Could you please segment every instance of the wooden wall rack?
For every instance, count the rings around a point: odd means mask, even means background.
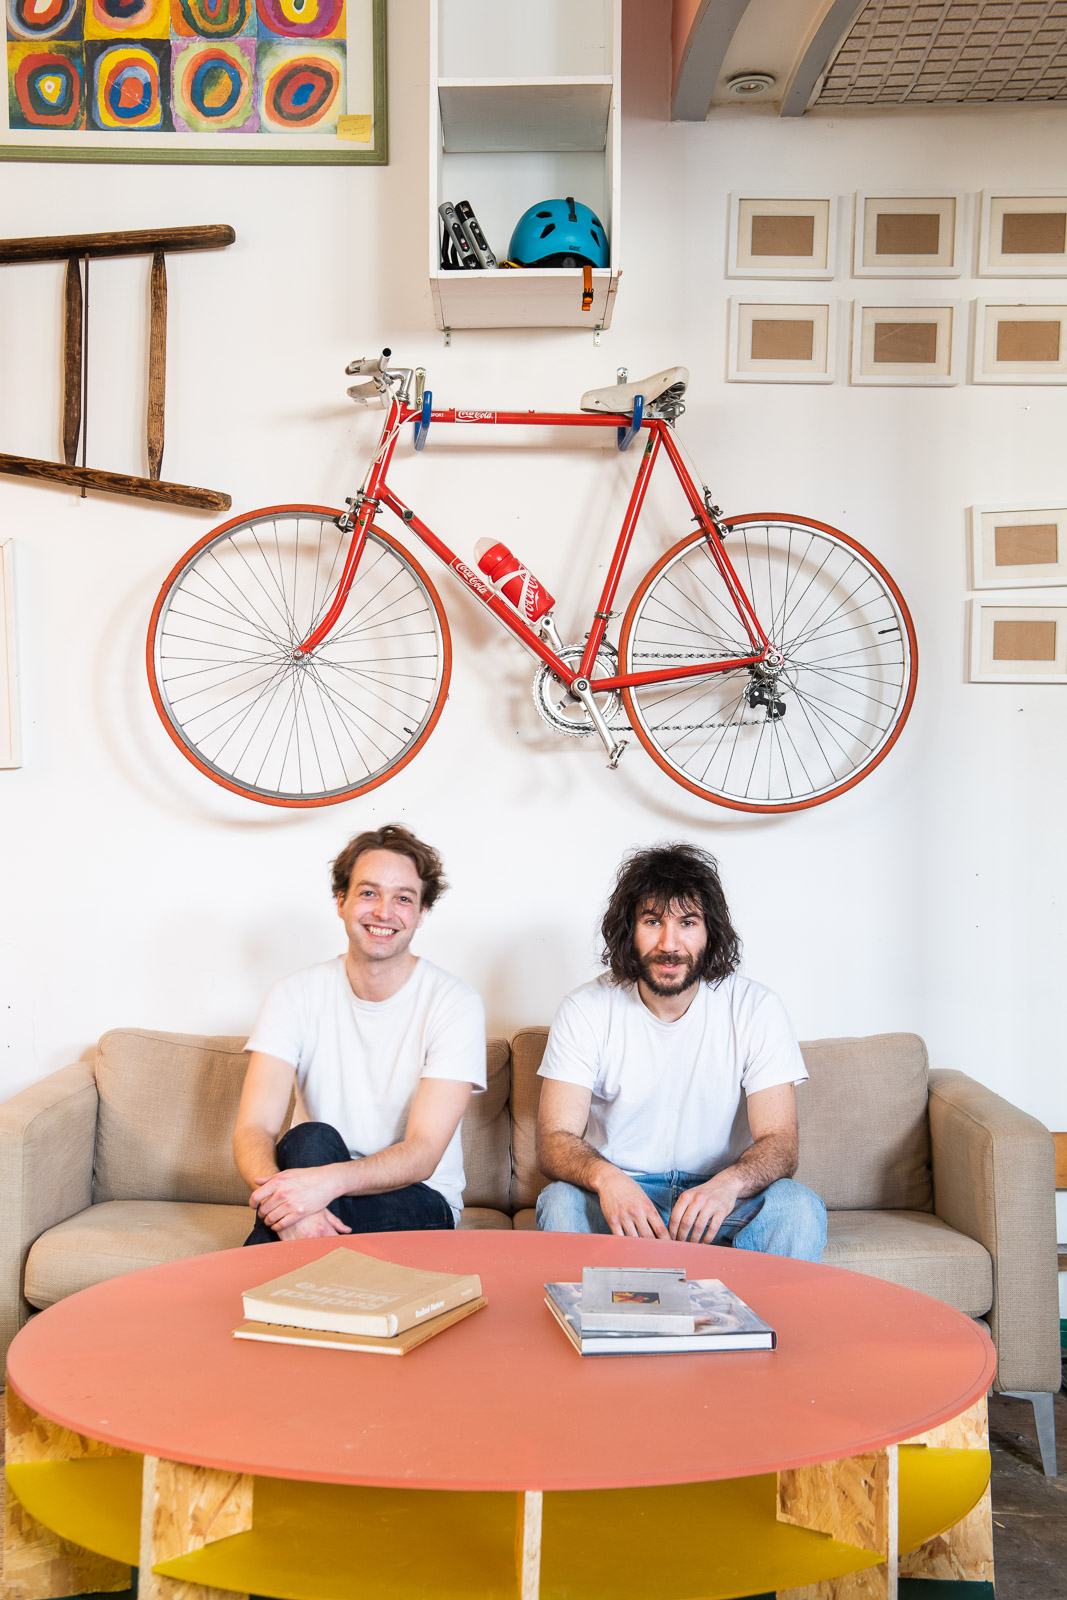
[[[66,260],[62,463],[0,453],[0,473],[64,483],[81,488],[83,496],[89,489],[200,509],[225,510],[232,504],[229,494],[160,480],[164,442],[167,298],[166,253],[222,248],[235,241],[235,232],[229,225],[207,225],[170,229],[0,240],[0,264],[34,263]],[[101,470],[86,466],[88,288],[90,259],[97,258],[152,254],[147,431],[148,478]],[[80,444],[82,461],[76,464]]]

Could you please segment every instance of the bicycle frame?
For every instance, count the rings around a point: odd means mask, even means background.
[[[387,474],[401,430],[407,423],[513,426],[626,428],[632,424],[628,416],[595,413],[497,412],[448,409],[425,411],[393,395],[390,400],[377,454],[348,522],[353,537],[333,601],[316,627],[293,653],[308,656],[327,638],[345,606],[369,532],[381,506],[388,508],[454,573],[492,614],[565,685],[591,694],[716,674],[775,661],[777,656],[724,549],[721,533],[683,462],[668,422],[659,418],[641,421],[640,432],[646,435],[645,447],[577,673],[520,615],[431,530],[387,484]],[[752,653],[730,659],[596,678],[592,676],[653,469],[662,448],[666,453],[698,523],[704,530],[708,550],[720,572],[752,647]]]

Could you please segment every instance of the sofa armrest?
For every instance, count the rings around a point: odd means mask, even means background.
[[[32,1310],[23,1295],[24,1271],[29,1250],[43,1232],[90,1206],[98,1100],[95,1077],[90,1066],[78,1063],[60,1069],[0,1105],[0,1356],[5,1356],[7,1347]]]
[[[929,1072],[929,1107],[935,1213],[942,1221],[985,1246],[993,1265],[993,1303],[988,1319],[998,1356],[997,1389],[1054,1392],[1061,1382],[1058,1313],[1058,1291],[1054,1180],[1054,1148],[1050,1133],[1034,1118],[959,1071],[940,1069]]]

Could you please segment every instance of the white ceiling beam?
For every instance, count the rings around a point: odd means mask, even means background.
[[[807,108],[819,82],[842,40],[865,5],[867,0],[828,0],[799,57],[780,103],[780,115],[784,117],[802,116]]]
[[[671,120],[704,122],[706,118],[726,53],[749,0],[702,0],[689,26],[673,88],[671,111]],[[685,9],[675,1],[672,11],[672,23],[677,26],[680,11]]]

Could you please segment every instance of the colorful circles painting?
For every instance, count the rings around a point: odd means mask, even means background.
[[[343,35],[345,28],[345,0],[256,0],[261,37],[272,35],[293,38],[330,38]]]
[[[175,46],[172,66],[174,119],[176,130],[200,133],[218,131],[240,131],[251,133],[258,131],[259,120],[255,110],[255,43],[249,40],[206,44],[196,41]]]
[[[170,0],[172,33],[174,37],[191,37],[215,39],[225,39],[256,33],[253,0]]]
[[[169,44],[146,42],[140,44],[86,45],[86,68],[90,83],[88,99],[90,123],[101,130],[135,132],[170,130]]]
[[[197,159],[218,151],[226,160],[378,161],[384,153],[384,127],[379,138],[384,76],[378,56],[383,44],[385,0],[2,0],[8,72],[8,121],[12,144],[96,152],[101,160],[141,150],[162,161]]]
[[[85,0],[85,38],[106,39],[114,42],[147,37],[169,40],[170,32],[169,0]]]
[[[338,113],[343,106],[344,47],[331,44],[322,44],[312,47],[266,44],[261,38],[258,53],[259,83],[258,106],[262,129],[273,133],[335,133]]]
[[[12,129],[79,129],[85,127],[85,90],[80,46],[58,44],[48,47],[20,44],[8,46],[9,114]]]
[[[6,11],[8,36],[9,40],[39,40],[80,37],[83,0],[8,0]]]

